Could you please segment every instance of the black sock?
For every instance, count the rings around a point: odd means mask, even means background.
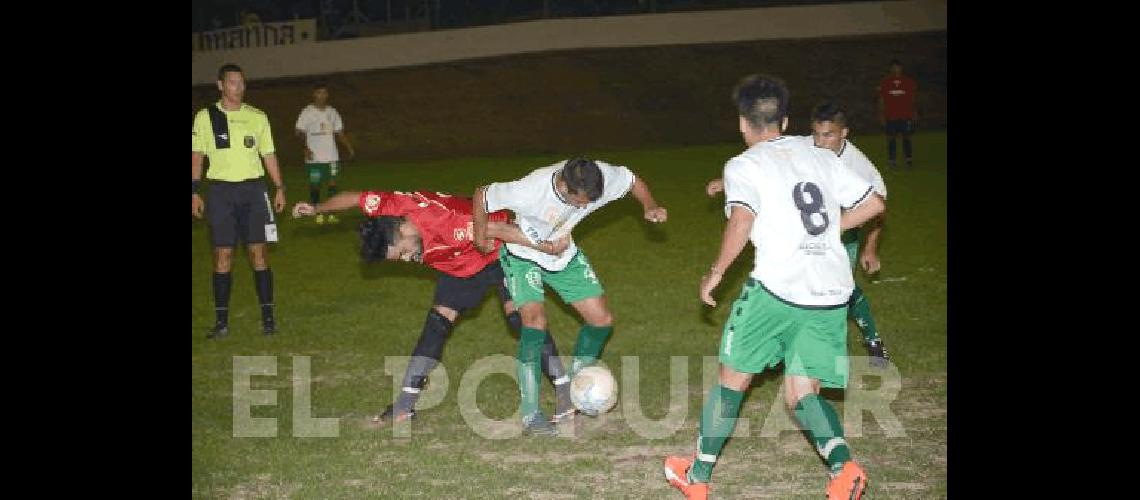
[[[912,159],[912,143],[910,137],[904,137],[902,143],[903,141],[903,148],[905,159],[909,164]]]
[[[895,136],[892,136],[888,142],[888,158],[890,163],[894,164],[896,160],[896,152],[897,148]]]
[[[262,321],[273,318],[273,299],[272,270],[267,269],[254,272],[257,293],[261,307]]]
[[[314,186],[310,185],[310,203],[316,205],[319,201],[319,186]]]
[[[328,187],[328,194],[330,198],[334,196],[338,191],[336,185],[331,183]]]
[[[215,272],[213,276],[213,285],[215,306],[216,318],[216,323],[228,324],[229,303],[232,280],[230,272],[222,273]]]

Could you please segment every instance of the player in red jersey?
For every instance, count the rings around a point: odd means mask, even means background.
[[[904,74],[902,63],[896,59],[890,62],[890,73],[883,78],[878,86],[880,121],[888,138],[888,158],[891,169],[896,168],[896,137],[902,134],[904,154],[907,168],[912,168],[912,149],[911,136],[914,131],[918,117],[915,105],[917,90],[917,82],[912,78]]]
[[[507,290],[497,252],[481,253],[473,244],[472,199],[435,192],[364,191],[360,192],[341,192],[320,204],[298,203],[293,208],[294,218],[347,210],[357,206],[369,218],[359,225],[364,260],[398,260],[421,263],[440,271],[433,302],[404,377],[400,397],[381,414],[373,418],[374,423],[405,420],[415,415],[414,406],[431,370],[438,364],[445,343],[455,322],[464,310],[478,306],[489,287],[496,287],[509,324],[516,333],[521,327],[521,318]],[[509,211],[491,213],[487,238],[494,238],[495,250],[503,241],[525,245],[548,253],[559,253],[569,245],[568,237],[558,241],[532,242],[511,222]],[[543,370],[555,386],[557,395],[556,420],[572,415],[574,411],[569,396],[569,381],[552,337],[548,334],[545,340],[542,359]]]

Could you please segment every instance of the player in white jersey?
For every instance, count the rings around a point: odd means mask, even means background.
[[[784,399],[829,465],[833,475],[827,487],[829,499],[859,499],[867,477],[852,459],[834,408],[818,394],[821,387],[842,388],[846,387],[846,304],[854,283],[840,240],[840,229],[858,226],[886,208],[869,184],[844,167],[833,153],[781,134],[787,126],[788,92],[781,79],[751,74],[740,82],[732,93],[739,113],[739,128],[748,149],[725,164],[724,181],[728,221],[717,257],[700,284],[700,299],[715,307],[711,293],[750,239],[755,250],[755,265],[738,299],[734,303],[721,340],[719,381],[709,391],[700,422],[696,460],[675,455],[665,458],[665,478],[689,498],[707,499],[712,469],[728,436],[732,434],[743,398],[754,375],[783,362],[785,366]]]
[[[807,138],[815,146],[833,151],[847,168],[871,183],[876,193],[886,201],[887,189],[880,173],[867,157],[847,137],[849,131],[845,109],[831,100],[815,106],[812,113],[812,136]],[[873,274],[879,271],[881,265],[877,251],[883,225],[883,215],[879,215],[860,228],[851,228],[840,235],[853,269],[858,261],[866,274]],[[881,338],[867,298],[860,286],[856,283],[848,304],[848,314],[857,324],[863,336],[864,343],[871,355],[871,364],[879,368],[886,367],[889,355]],[[859,254],[859,242],[861,233],[865,233],[862,255]]]
[[[644,217],[651,222],[665,222],[668,213],[653,198],[646,183],[625,167],[582,158],[576,158],[538,169],[518,180],[491,184],[477,189],[474,196],[474,243],[485,252],[490,251],[492,242],[486,239],[487,213],[504,209],[514,211],[516,224],[533,243],[542,244],[570,237],[569,245],[560,253],[552,255],[522,245],[507,243],[500,248],[500,259],[511,295],[522,316],[522,325],[518,355],[518,368],[524,429],[529,433],[551,435],[558,433],[538,407],[539,394],[538,363],[547,324],[543,303],[545,285],[549,285],[579,313],[585,323],[579,331],[569,374],[571,378],[578,370],[595,362],[612,330],[613,317],[606,304],[603,288],[584,254],[573,241],[570,231],[585,217],[603,206],[632,192],[644,208]],[[574,413],[555,415],[555,422]]]
[[[337,192],[336,177],[339,171],[340,161],[336,139],[344,146],[350,160],[354,157],[355,151],[344,132],[343,120],[336,109],[328,104],[329,94],[327,86],[319,83],[313,90],[313,103],[306,106],[299,115],[295,126],[296,132],[304,141],[304,154],[310,189],[310,204],[315,205],[319,202],[321,186],[327,178],[328,184],[328,194],[331,198]],[[317,214],[316,221],[319,225],[327,221],[334,224],[338,219],[332,214]]]
[[[885,200],[887,196],[887,189],[879,172],[865,155],[852,142],[845,140],[849,131],[846,121],[846,114],[836,103],[827,102],[817,105],[812,114],[813,135],[798,137],[802,140],[817,147],[831,150],[838,156],[845,166],[857,175],[871,183],[876,193]],[[882,368],[887,365],[889,354],[880,336],[867,299],[861,288],[856,283],[848,304],[848,316],[855,321],[863,336],[865,345],[871,355],[871,366]],[[867,274],[877,273],[881,265],[877,252],[879,238],[881,234],[883,217],[879,215],[867,223],[863,229],[866,233],[862,257],[859,259],[859,241],[861,228],[853,228],[843,232],[840,236],[853,269],[858,259]],[[706,187],[706,191],[711,197],[724,190],[723,178],[710,181]]]

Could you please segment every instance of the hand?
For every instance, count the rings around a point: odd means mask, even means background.
[[[281,213],[286,205],[286,200],[284,192],[282,189],[277,189],[275,193],[274,200],[274,208],[276,213]]]
[[[298,218],[304,216],[310,216],[316,213],[314,206],[306,202],[300,202],[294,205],[292,210],[292,214],[294,218]]]
[[[872,274],[877,273],[880,269],[881,264],[877,254],[873,253],[864,252],[860,259],[861,266],[867,274]]]
[[[718,178],[709,182],[706,187],[706,192],[709,197],[714,197],[715,195],[724,191],[724,184],[722,178]]]
[[[711,296],[711,292],[718,286],[723,276],[720,272],[711,270],[702,277],[700,285],[700,299],[706,304],[714,307],[718,304]]]
[[[568,248],[570,241],[570,235],[566,235],[556,240],[551,240],[538,243],[538,249],[543,252],[555,256],[560,255]]]
[[[655,208],[645,211],[644,215],[645,219],[651,222],[657,223],[661,223],[667,221],[667,210],[662,207],[655,207]]]
[[[354,159],[355,155],[355,151],[351,149],[348,152],[348,160],[350,160]]]
[[[204,202],[199,194],[194,193],[192,197],[192,215],[200,219],[203,217],[204,206]]]
[[[311,162],[312,160],[313,155],[312,150],[307,147],[306,146],[304,153],[304,157],[306,162]]]
[[[494,250],[494,239],[485,239],[479,240],[472,241],[477,250],[484,254],[489,253]]]

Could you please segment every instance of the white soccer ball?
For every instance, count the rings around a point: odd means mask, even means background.
[[[595,365],[587,367],[579,371],[571,381],[570,394],[573,405],[582,412],[589,414],[599,414],[607,412],[615,406],[617,401],[618,387],[615,379],[610,371],[604,367]]]

